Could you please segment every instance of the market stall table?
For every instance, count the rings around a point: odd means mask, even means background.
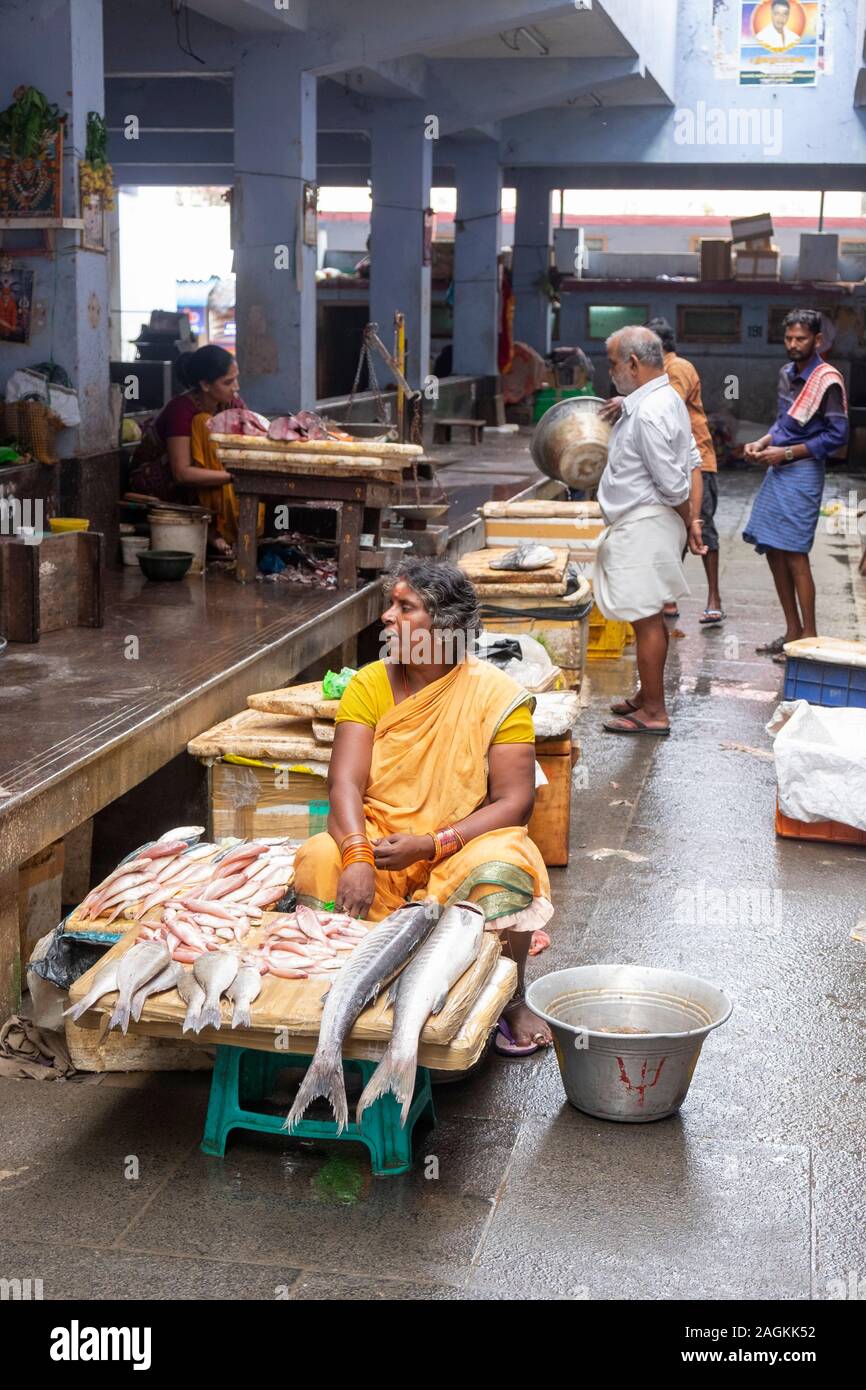
[[[406,462],[422,453],[420,446],[381,443],[376,441],[350,442],[322,440],[277,441],[262,437],[213,433],[212,438],[220,462],[231,475],[239,506],[236,578],[241,582],[251,582],[256,577],[258,507],[262,498],[290,500],[294,506],[332,509],[335,513],[338,551],[338,590],[354,589],[362,569],[381,570],[385,561],[380,548],[383,510],[397,498]],[[373,536],[373,547],[362,552],[361,537],[365,533]]]
[[[234,1127],[283,1134],[285,1116],[251,1108],[260,1105],[277,1070],[302,1066],[315,1050],[327,980],[289,980],[266,974],[261,994],[253,1006],[251,1027],[229,1028],[230,1010],[225,1000],[222,1005],[222,1028],[204,1028],[189,1045],[218,1048],[202,1150],[213,1155],[223,1155],[227,1135]],[[361,1125],[350,1124],[341,1136],[337,1134],[335,1121],[303,1119],[293,1132],[298,1138],[342,1139],[364,1142],[371,1151],[374,1172],[385,1176],[405,1171],[411,1161],[411,1127],[425,1113],[434,1116],[429,1086],[429,1069],[467,1072],[480,1058],[503,1007],[515,992],[516,967],[512,961],[501,958],[499,937],[485,932],[477,960],[454,985],[439,1013],[429,1017],[420,1035],[419,1070],[409,1123],[404,1129],[399,1125],[399,1108],[391,1096],[383,1097],[367,1110]],[[362,1011],[343,1044],[344,1066],[358,1070],[360,1064],[378,1063],[391,1036],[392,1012],[385,991]],[[129,1034],[183,1040],[181,1028],[187,1006],[173,990],[151,997],[146,1001],[139,1023],[130,1023]],[[108,959],[122,955],[133,946],[138,931],[130,931],[69,989],[70,1003],[84,998],[96,973]],[[106,994],[72,1028],[105,1028],[117,995]],[[265,931],[279,916],[265,913]],[[360,1065],[362,1074],[369,1074],[371,1067]]]

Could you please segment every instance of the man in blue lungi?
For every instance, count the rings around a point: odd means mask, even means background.
[[[815,538],[823,491],[825,461],[848,440],[847,400],[842,374],[819,357],[821,314],[814,310],[800,309],[790,312],[783,321],[785,348],[791,363],[781,370],[779,381],[779,408],[777,420],[768,434],[744,447],[747,460],[767,469],[742,537],[767,557],[786,622],[785,634],[756,649],[782,662],[784,643],[816,635],[815,588],[808,556]]]

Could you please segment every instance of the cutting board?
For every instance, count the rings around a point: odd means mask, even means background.
[[[482,586],[493,585],[500,587],[506,584],[512,592],[514,584],[533,591],[537,588],[545,590],[551,585],[564,585],[565,572],[569,557],[568,549],[553,549],[554,562],[536,571],[494,569],[491,562],[501,558],[505,552],[501,547],[479,550],[463,555],[458,562],[460,568],[475,585]]]
[[[485,518],[563,518],[581,520],[602,518],[600,505],[594,501],[578,501],[531,499],[520,502],[491,501],[482,505],[481,512]]]
[[[308,719],[333,719],[338,711],[339,700],[323,699],[321,682],[311,682],[255,694],[248,697],[247,703],[250,708],[263,712]]]
[[[226,1041],[240,1046],[271,1045],[284,1031],[307,1040],[307,1048],[318,1036],[323,1002],[330,980],[285,980],[269,974],[264,976],[262,992],[252,1006],[250,1028],[231,1029],[231,1002],[221,1000],[222,1029],[204,1029],[194,1040],[207,1047]],[[485,931],[478,958],[452,988],[439,1015],[429,1017],[421,1033],[422,1042],[445,1048],[459,1031],[469,1011],[480,996],[502,953],[497,934]],[[174,989],[145,1002],[139,1030],[161,1036],[192,1038],[180,1031],[187,1007]],[[391,1035],[394,1014],[383,990],[378,999],[361,1012],[348,1038],[355,1043],[387,1043]],[[135,934],[131,932],[113,946],[91,970],[74,982],[69,991],[70,1004],[82,999],[103,963],[126,953],[134,943]],[[113,992],[104,997],[78,1021],[78,1026],[99,1027],[100,1018],[109,1017],[118,996]],[[264,927],[252,931],[246,942],[253,945],[264,932]],[[266,914],[266,921],[278,921],[280,914]]]
[[[318,741],[314,736],[311,719],[299,719],[248,708],[199,735],[188,743],[187,750],[191,755],[200,758],[213,758],[233,755],[284,763],[301,761],[330,762],[332,744]]]

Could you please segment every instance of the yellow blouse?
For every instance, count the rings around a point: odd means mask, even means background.
[[[341,699],[335,722],[354,722],[373,728],[394,704],[393,694],[384,661],[379,660],[363,667],[350,681]],[[528,705],[522,705],[506,717],[492,740],[493,744],[534,743],[535,737],[532,716]]]

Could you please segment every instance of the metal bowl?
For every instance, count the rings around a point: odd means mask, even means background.
[[[536,465],[544,474],[573,488],[587,489],[593,487],[599,482],[607,461],[609,440],[612,426],[601,418],[599,412],[606,403],[603,399],[592,396],[566,398],[550,408],[542,417],[535,428],[530,444],[531,454]]]
[[[602,1119],[637,1123],[655,1120],[676,1113],[685,1098],[706,1036],[729,1019],[733,1006],[723,991],[705,980],[676,971],[629,965],[602,964],[555,971],[532,982],[526,993],[527,1006],[550,1025],[567,1099],[575,1108]]]

